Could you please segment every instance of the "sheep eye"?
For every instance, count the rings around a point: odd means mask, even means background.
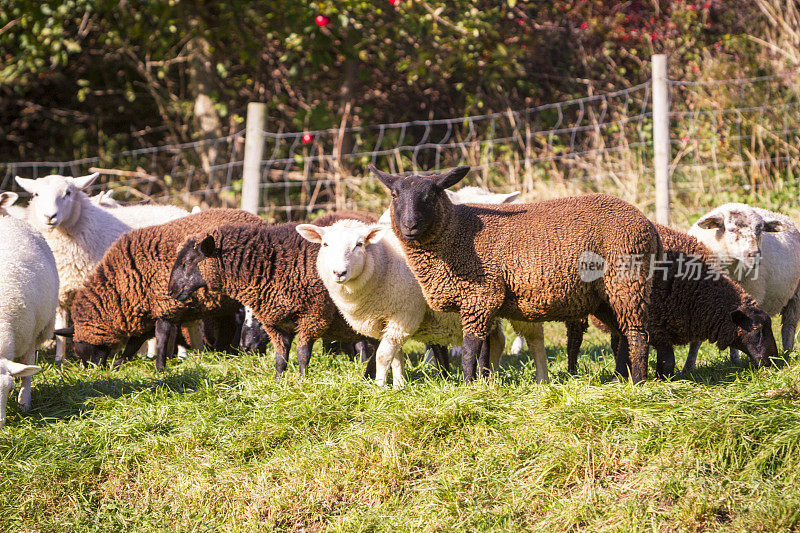
[[[323,247],[327,247],[328,245],[328,243],[323,242],[322,245]]]
[[[355,246],[358,247],[362,247],[364,244],[364,242],[360,241],[358,241]]]
[[[391,193],[391,197],[394,199],[396,199],[398,195],[396,191],[392,191]]]
[[[67,190],[69,191],[67,191],[65,196],[69,197],[71,195],[71,191]]]

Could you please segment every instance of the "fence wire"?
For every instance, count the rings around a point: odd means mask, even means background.
[[[596,191],[614,193],[652,213],[654,196],[651,86],[649,82],[620,91],[523,109],[472,116],[294,132],[262,132],[265,149],[261,166],[260,204],[268,219],[304,219],[316,211],[349,208],[377,212],[388,203],[385,190],[367,171],[368,164],[399,174],[436,171],[464,164],[474,167],[465,183],[504,192],[521,190],[526,201]],[[700,81],[670,80],[670,142],[672,146],[673,206],[697,209],[754,194],[767,194],[788,185],[798,188],[800,125],[798,86],[799,69],[778,75],[736,79]],[[115,188],[118,199],[180,203],[184,205],[231,206],[239,204],[244,153],[244,130],[224,137],[176,145],[152,147],[65,162],[34,162],[0,163],[0,189],[15,189],[14,175],[37,178],[51,173],[81,175],[100,170],[105,178],[94,189]]]

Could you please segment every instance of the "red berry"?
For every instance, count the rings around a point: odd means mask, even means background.
[[[314,137],[310,134],[306,133],[301,137],[301,141],[305,144],[309,144],[313,141]]]
[[[389,0],[389,2],[392,6],[396,6],[400,4],[401,0]]]
[[[329,25],[331,21],[331,20],[328,16],[320,14],[315,17],[315,23],[320,27],[324,27]]]
[[[583,22],[580,26],[581,29],[585,30],[589,28],[589,26],[587,22]]]

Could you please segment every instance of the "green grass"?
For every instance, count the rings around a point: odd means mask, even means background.
[[[7,424],[0,434],[0,531],[380,531],[747,530],[783,531],[800,528],[800,361],[795,353],[776,368],[758,371],[728,364],[727,355],[706,344],[698,360],[698,371],[691,378],[636,386],[609,382],[613,365],[606,339],[593,329],[586,338],[577,378],[566,375],[563,326],[547,326],[552,384],[537,386],[531,360],[504,357],[500,378],[464,387],[459,380],[427,375],[421,365],[408,365],[409,384],[403,390],[379,389],[364,380],[355,364],[316,351],[308,379],[300,379],[294,366],[281,382],[274,379],[274,358],[196,353],[159,376],[150,361],[137,361],[117,371],[79,368],[75,363],[59,370],[43,360],[44,370],[34,378],[33,410],[23,417],[11,400]]]

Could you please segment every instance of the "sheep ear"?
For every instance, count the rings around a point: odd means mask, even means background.
[[[724,219],[723,214],[718,213],[707,215],[699,219],[696,224],[699,227],[703,229],[724,229]]]
[[[753,321],[743,310],[737,309],[732,311],[730,315],[732,320],[736,325],[745,330],[751,330],[753,327]]]
[[[522,191],[516,191],[503,195],[499,195],[500,198],[502,198],[500,202],[501,204],[510,203],[517,199],[520,195]]]
[[[213,235],[207,235],[200,243],[199,247],[199,251],[206,257],[211,257],[215,255],[217,251],[216,244]]]
[[[321,227],[311,224],[301,224],[296,227],[296,231],[305,239],[313,243],[321,243],[325,232],[325,228]]]
[[[29,377],[41,371],[41,367],[33,365],[26,365],[12,361],[8,361],[7,366],[11,375],[15,378]]]
[[[365,244],[375,244],[381,241],[385,235],[388,228],[386,226],[378,225],[374,225],[369,227],[364,239]]]
[[[89,175],[75,178],[70,178],[70,180],[78,189],[82,190],[86,188],[92,184],[100,175],[99,171]]]
[[[9,192],[3,192],[0,196],[0,208],[4,208],[13,205],[17,201],[18,197],[17,193]]]
[[[27,192],[31,194],[35,193],[38,187],[35,179],[30,179],[22,178],[18,176],[15,176],[15,180],[20,187]]]
[[[764,226],[763,231],[768,232],[781,232],[787,229],[786,225],[784,225],[783,221],[776,219],[765,219],[764,222]]]
[[[461,166],[442,174],[436,175],[432,177],[433,181],[441,188],[446,189],[456,184],[463,179],[470,170],[470,166]]]
[[[54,335],[65,337],[72,338],[74,334],[74,326],[58,329],[54,331]]]
[[[381,171],[373,165],[369,165],[369,169],[387,188],[391,189],[395,183],[399,178],[399,176],[395,176],[391,174]]]

